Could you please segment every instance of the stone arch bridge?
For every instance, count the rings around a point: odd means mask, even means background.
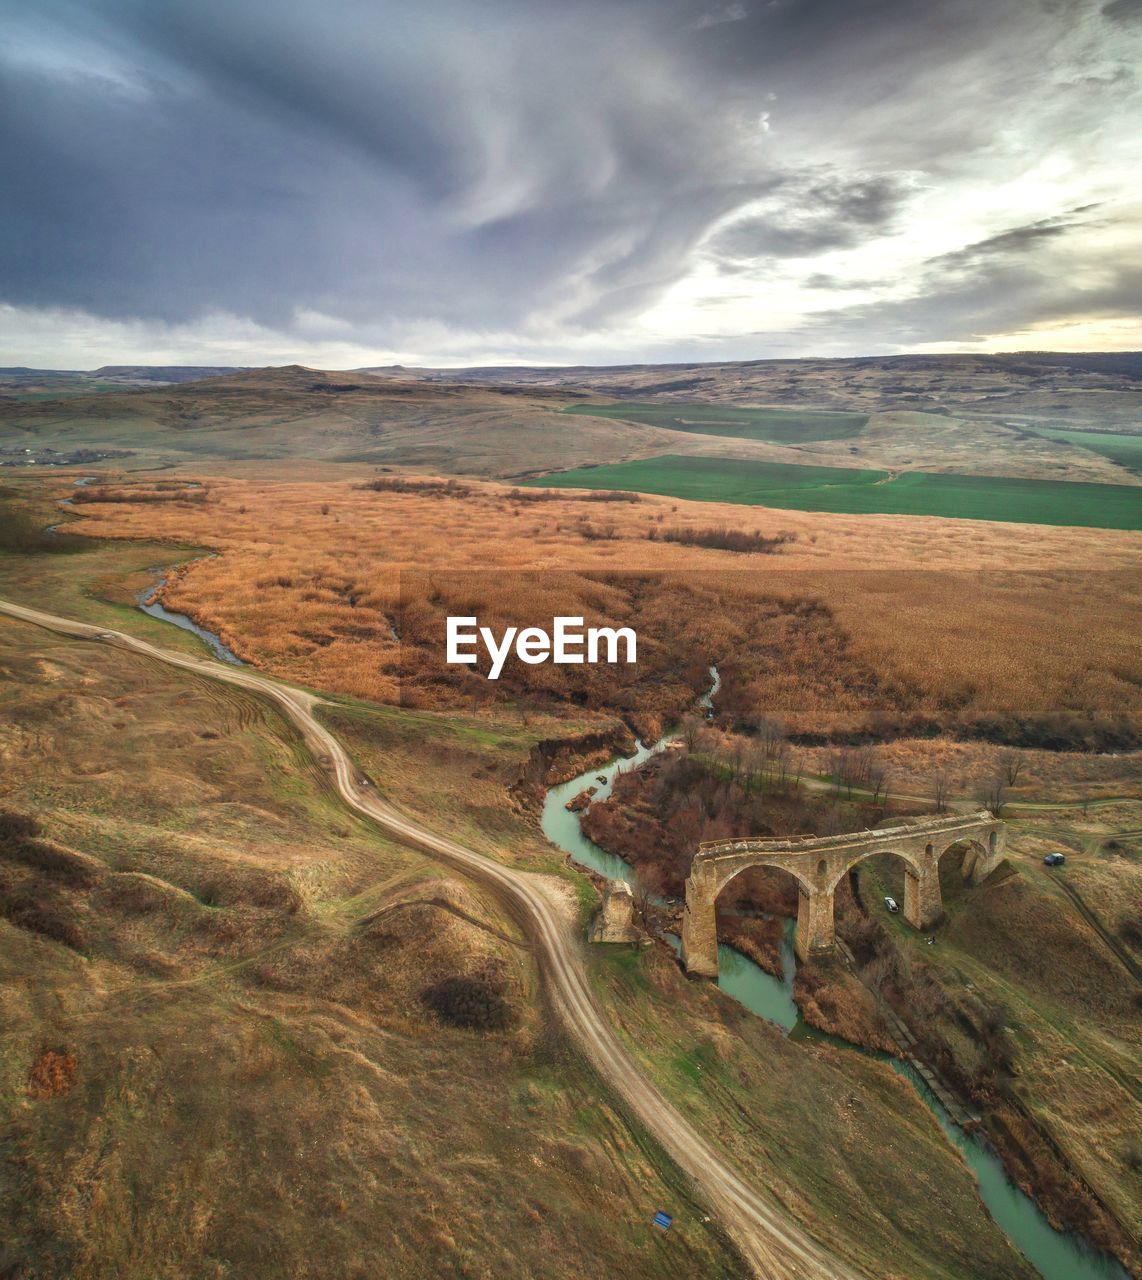
[[[716,978],[718,967],[715,903],[719,892],[742,871],[754,867],[775,867],[792,873],[800,891],[795,950],[801,959],[834,947],[834,892],[840,880],[859,862],[878,853],[891,853],[904,860],[906,872],[903,914],[916,929],[927,929],[943,915],[938,869],[940,856],[955,843],[967,843],[972,850],[970,862],[965,858],[964,871],[977,884],[990,874],[1005,856],[1005,824],[984,809],[974,814],[951,816],[899,826],[826,837],[756,838],[701,843],[687,878],[681,956],[688,972]]]

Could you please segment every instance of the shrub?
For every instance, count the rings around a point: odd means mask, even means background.
[[[406,494],[430,494],[443,497],[468,497],[472,492],[471,487],[459,483],[456,479],[442,480],[424,480],[401,477],[382,477],[364,483],[356,487],[362,490],[374,492],[392,492]]]
[[[769,537],[756,530],[749,532],[725,526],[713,526],[705,528],[692,529],[680,526],[662,531],[659,535],[663,541],[740,553],[776,554],[783,545],[796,540],[796,534],[782,532]]]
[[[34,1063],[29,1076],[28,1093],[32,1098],[45,1099],[62,1095],[72,1087],[76,1075],[77,1063],[75,1055],[65,1049],[46,1049]]]
[[[451,977],[421,991],[420,998],[423,1004],[445,1023],[460,1028],[483,1031],[505,1030],[515,1022],[515,1014],[505,996],[503,983],[487,977]]]
[[[9,508],[0,513],[0,549],[22,554],[41,553],[67,553],[90,549],[92,545],[89,540],[58,532],[50,532],[42,526],[29,510]]]

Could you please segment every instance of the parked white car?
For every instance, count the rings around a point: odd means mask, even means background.
[[[899,905],[893,897],[885,895],[884,902],[890,913],[898,913],[900,909]]]

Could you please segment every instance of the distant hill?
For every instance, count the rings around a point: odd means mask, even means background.
[[[518,478],[543,472],[664,454],[746,458],[767,462],[1134,484],[1142,408],[1142,353],[1022,353],[1014,355],[929,355],[607,367],[435,369],[381,367],[329,372],[295,364],[261,369],[206,366],[107,366],[79,374],[57,371],[0,372],[0,450],[50,462],[51,452],[132,450],[132,468],[222,460],[299,460],[363,464],[426,473]],[[818,419],[841,412],[864,423],[856,432],[752,432],[727,410],[807,410]],[[1119,437],[1090,441],[1091,429]]]
[[[244,371],[250,367],[225,366],[153,365],[106,365],[89,372],[89,376],[96,379],[120,379],[161,382],[172,384],[228,375]]]
[[[880,371],[907,375],[956,372],[970,376],[985,377],[1001,374],[1031,377],[1048,375],[1054,369],[1105,375],[1113,379],[1142,380],[1142,352],[1021,352],[996,354],[954,353],[824,358],[806,357],[724,362],[551,366],[510,365],[455,368],[388,366],[363,367],[354,371],[373,376],[420,380],[575,386],[635,384],[651,378],[660,381],[663,387],[717,382],[728,376],[752,377],[781,373],[792,376],[827,369],[836,373]]]
[[[1017,418],[1020,425],[1135,429],[1142,418],[1142,352],[1091,353],[1025,352],[1005,354],[930,354],[834,358],[765,359],[757,361],[554,367],[494,366],[461,369],[375,368],[356,371],[377,378],[492,387],[561,389],[570,394],[590,393],[600,399],[798,407],[865,412],[893,411]]]
[[[39,382],[63,380],[89,381],[156,382],[171,384],[230,374],[243,371],[246,367],[217,366],[149,365],[105,365],[93,370],[75,370],[41,369],[22,366],[0,367],[0,380],[21,379]]]

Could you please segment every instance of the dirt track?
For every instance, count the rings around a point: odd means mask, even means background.
[[[750,1185],[653,1085],[618,1039],[587,984],[580,944],[528,876],[480,855],[406,817],[377,796],[360,775],[339,740],[314,717],[317,696],[279,684],[251,671],[168,651],[137,638],[0,600],[0,613],[59,633],[108,644],[269,697],[297,727],[313,754],[330,771],[345,802],[404,843],[433,855],[492,888],[533,937],[551,1001],[564,1027],[605,1082],[689,1178],[715,1218],[725,1228],[757,1275],[771,1280],[816,1277],[826,1280],[855,1280],[859,1274],[825,1250],[784,1213],[780,1206]]]

